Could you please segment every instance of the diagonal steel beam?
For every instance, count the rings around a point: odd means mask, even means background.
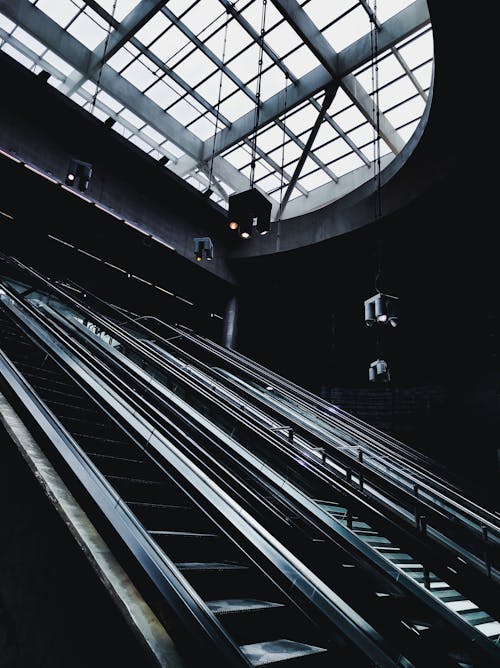
[[[406,62],[396,47],[392,47],[391,51],[394,56],[412,82],[415,87],[423,99],[427,102],[427,95],[426,93],[411,69]],[[371,22],[376,26],[377,30],[380,30],[381,24],[373,9],[371,7],[368,0],[359,0],[360,4],[367,14]]]
[[[321,64],[299,79],[297,83],[289,84],[287,92],[281,90],[262,104],[259,120],[259,129],[323,90],[332,80],[331,73]],[[381,52],[392,47],[415,31],[429,24],[430,18],[426,0],[416,0],[415,2],[382,24],[378,37],[379,48]],[[338,77],[342,78],[370,61],[372,56],[370,35],[366,35],[338,53]],[[232,123],[231,127],[219,132],[216,141],[216,153],[221,153],[233,146],[253,130],[255,113],[251,111]],[[205,159],[210,154],[212,146],[205,142],[203,153]]]
[[[103,65],[100,87],[125,106],[134,110],[134,113],[159,132],[182,148],[186,153],[200,160],[204,143],[178,121],[141,93],[129,82],[118,74],[108,65]],[[84,71],[86,63],[90,61],[91,51],[54,21],[27,0],[17,0],[16,4],[8,0],[0,0],[0,12],[25,29],[78,71]],[[96,71],[90,79],[97,80]]]
[[[226,76],[256,104],[257,98],[256,96],[233,71],[224,64],[221,59],[206,46],[171,10],[169,10],[167,6],[162,8],[162,13],[198,48],[207,56],[218,69],[223,71]]]
[[[333,80],[338,82],[369,123],[373,125],[377,124],[376,116],[378,116],[378,127],[380,135],[390,148],[393,153],[397,154],[404,147],[404,142],[392,125],[384,115],[373,108],[374,102],[370,96],[351,73],[340,77],[339,55],[333,48],[328,41],[296,0],[272,0],[273,3],[323,66],[330,74]]]
[[[149,20],[163,5],[166,0],[141,0],[121,22],[116,22],[106,11],[104,18],[112,24],[115,29],[111,34],[108,40],[104,40],[97,46],[92,55],[85,71],[75,71],[68,75],[68,79],[60,90],[65,94],[70,96],[79,89],[81,85],[95,73],[103,63],[107,62],[142,26],[146,24]]]
[[[333,100],[338,89],[338,84],[333,84],[326,89],[324,99],[314,124],[295,169],[279,208],[276,220],[280,220],[299,178],[306,160],[310,152],[324,118]]]

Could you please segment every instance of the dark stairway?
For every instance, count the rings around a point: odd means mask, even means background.
[[[4,352],[123,500],[159,547],[172,561],[219,621],[251,665],[290,664],[304,666],[325,666],[349,657],[350,652],[326,638],[277,585],[236,545],[180,486],[171,474],[159,467],[130,436],[67,375],[43,350],[38,347],[2,312],[0,316],[0,345]]]

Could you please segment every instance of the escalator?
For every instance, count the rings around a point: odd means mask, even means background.
[[[357,661],[356,665],[370,665],[370,661],[351,648],[343,647],[325,634],[299,607],[284,587],[267,575],[250,554],[235,543],[201,504],[172,473],[159,466],[133,436],[121,426],[39,347],[2,311],[0,323],[2,366],[8,368],[10,360],[77,445],[78,449],[112,488],[121,501],[145,530],[157,550],[161,550],[166,560],[175,566],[177,583],[202,610],[200,629],[212,639],[217,638],[217,650],[201,636],[196,638],[207,657],[213,656],[218,665],[271,665],[279,661],[281,665],[330,665],[332,661]]]
[[[343,519],[338,515],[346,512],[347,516],[346,522],[348,527],[350,522],[352,527],[353,527],[354,531],[359,530],[361,536],[365,536],[368,537],[371,533],[371,536],[377,535],[377,534],[370,525],[361,526],[363,523],[355,515],[353,516],[351,511],[351,515],[349,518],[349,510],[345,506],[341,506],[334,504],[336,503],[331,500],[331,494],[329,500],[325,503],[323,499],[323,506],[329,511],[333,517],[337,517],[341,524]],[[408,630],[412,633],[423,631],[425,631],[428,637],[432,635],[432,629],[431,631],[429,623],[425,624],[425,623],[419,625],[417,621],[410,626]],[[477,618],[478,624],[482,624],[495,623],[493,619],[488,618],[483,611],[479,611],[480,615],[475,617],[472,616],[475,611],[471,608],[471,616],[468,621],[473,621],[472,620]],[[404,564],[405,558],[410,556],[402,552],[398,547],[393,550],[386,550],[385,554],[395,554],[395,550],[399,550],[400,555],[403,555],[399,558],[394,559],[393,563],[398,564]],[[451,601],[458,604],[466,600],[456,591],[454,593],[450,592],[451,588],[447,586],[447,598],[451,599],[452,595],[456,597]],[[420,580],[422,581],[430,580],[434,584],[437,580],[433,573],[428,573],[426,576],[426,570],[424,566],[421,566],[422,572]],[[462,663],[457,663],[463,660],[460,657],[460,652],[457,652],[457,656],[460,658],[455,658],[456,663],[449,663],[449,665],[462,665]],[[395,598],[390,596],[387,592],[382,592],[381,591],[382,595],[388,596],[391,601],[391,603],[394,602]],[[469,665],[483,665],[480,663],[475,663]],[[461,644],[457,638],[457,645]],[[367,540],[368,543],[375,542]],[[464,614],[464,619],[468,619],[465,616]],[[441,665],[448,665],[444,663]],[[350,566],[347,563],[346,566]],[[433,588],[436,589],[435,585]],[[450,660],[450,657],[447,658]]]

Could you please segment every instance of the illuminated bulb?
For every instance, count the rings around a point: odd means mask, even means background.
[[[386,314],[383,314],[379,316],[378,315],[377,320],[378,322],[382,322],[382,323],[387,321],[388,317]]]
[[[248,239],[250,237],[250,233],[245,231],[241,233],[241,237],[242,237],[246,239]]]
[[[229,224],[229,228],[232,230],[236,230],[238,229],[238,225],[237,221],[231,221]]]
[[[72,173],[68,174],[67,179],[70,181],[74,181],[75,177],[74,174],[70,174]]]

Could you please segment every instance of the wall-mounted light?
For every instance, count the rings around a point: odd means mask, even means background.
[[[369,369],[369,381],[371,382],[386,383],[390,382],[390,374],[388,366],[386,360],[378,359],[370,364]]]
[[[235,193],[229,197],[228,222],[230,229],[235,230],[239,230],[240,237],[246,239],[250,237],[254,226],[261,235],[267,234],[270,230],[270,224],[272,205],[270,201],[259,191],[255,187],[240,193]]]
[[[194,254],[197,261],[201,261],[205,256],[205,259],[211,261],[213,258],[213,245],[211,239],[208,237],[199,237],[197,238],[193,238],[194,248]]]
[[[399,298],[394,296],[382,293],[378,293],[365,301],[364,306],[365,322],[369,327],[377,324],[384,325],[388,323],[395,328],[398,323],[398,306]]]
[[[88,163],[72,158],[69,165],[65,181],[66,185],[76,187],[83,192],[87,190],[92,174],[92,165]]]

